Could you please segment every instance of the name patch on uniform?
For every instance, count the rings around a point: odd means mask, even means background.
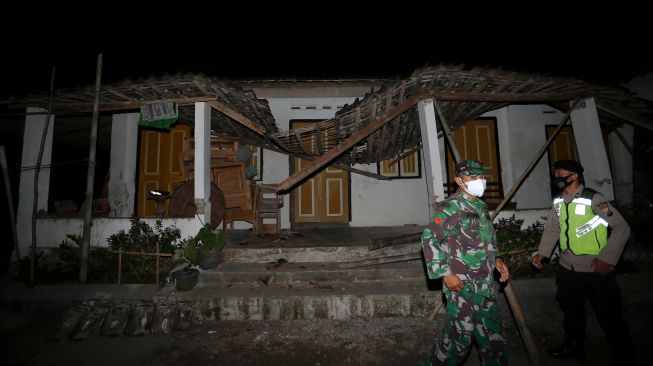
[[[575,208],[575,214],[578,215],[585,215],[585,209],[586,205],[578,204],[577,204]]]

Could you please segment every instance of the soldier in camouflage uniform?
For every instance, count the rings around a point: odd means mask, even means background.
[[[486,204],[480,199],[486,187],[485,174],[481,161],[467,160],[456,165],[456,182],[459,187],[458,192],[438,204],[428,226],[424,231],[421,239],[428,275],[432,279],[443,278],[443,290],[447,301],[446,308],[448,319],[439,341],[432,353],[425,357],[424,365],[460,365],[471,348],[473,336],[479,345],[480,355],[483,365],[507,365],[506,343],[503,336],[493,279],[495,267],[500,273],[500,282],[507,281],[509,274],[508,268],[497,255],[496,234],[488,213]]]

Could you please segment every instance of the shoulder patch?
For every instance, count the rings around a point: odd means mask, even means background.
[[[612,210],[611,212],[609,204],[607,201],[603,201],[598,203],[597,206],[600,211],[604,213],[608,216],[611,216],[612,214]]]
[[[440,224],[444,222],[446,220],[447,216],[444,212],[436,212],[433,219],[436,224]]]

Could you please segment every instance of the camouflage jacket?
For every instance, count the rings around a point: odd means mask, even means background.
[[[439,203],[429,224],[423,232],[421,241],[428,274],[430,279],[434,279],[446,276],[450,274],[456,274],[471,291],[486,297],[494,297],[493,272],[495,268],[496,248],[496,233],[490,219],[487,209],[487,205],[480,199],[473,201],[469,199],[460,191],[445,200]],[[443,286],[444,293],[449,289]]]

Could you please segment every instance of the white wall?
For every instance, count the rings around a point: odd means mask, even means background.
[[[352,211],[351,226],[395,226],[409,224],[417,224],[422,225],[427,223],[429,219],[427,184],[423,174],[425,166],[421,165],[422,173],[421,178],[409,179],[381,180],[356,174],[351,174],[351,203]],[[376,164],[364,165],[359,164],[354,167],[376,173],[377,171]]]
[[[17,236],[20,256],[28,256],[32,241],[32,217],[34,198],[34,189],[35,167],[37,162],[46,120],[46,114],[28,114],[46,111],[40,108],[27,108],[27,114],[25,122],[21,165],[22,169],[20,174],[19,197],[16,221]],[[55,116],[51,114],[46,136],[41,163],[42,168],[39,172],[37,211],[43,210],[47,212],[50,176],[50,170],[47,166],[51,163],[53,133]]]
[[[546,125],[558,125],[565,114],[560,111],[544,105],[513,105],[487,114],[497,116],[499,141],[499,151],[501,163],[504,193],[508,193],[513,185],[526,169],[533,158],[546,142]],[[511,202],[516,202],[516,209],[536,209],[547,208],[551,206],[550,175],[548,165],[548,155],[546,152],[515,194]]]

